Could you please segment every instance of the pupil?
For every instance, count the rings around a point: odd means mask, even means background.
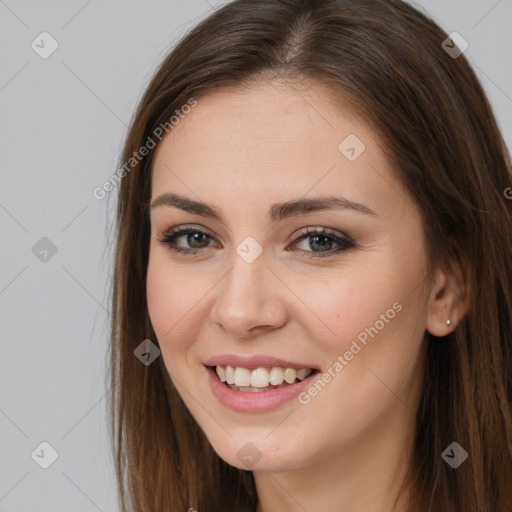
[[[332,243],[332,240],[329,238],[323,235],[319,235],[312,237],[312,238],[315,242],[313,242],[319,246],[319,247],[324,249],[326,248],[326,244]],[[323,240],[324,243],[318,243],[317,241],[319,240]],[[314,248],[312,243],[310,241],[310,245],[312,249]]]
[[[197,243],[196,242],[200,244],[202,240],[199,239],[203,236],[206,240],[206,235],[202,233],[193,233],[188,235],[187,240],[188,243],[193,246],[193,243]]]

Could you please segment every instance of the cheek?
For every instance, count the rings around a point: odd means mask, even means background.
[[[308,443],[322,445],[335,429],[340,442],[345,442],[371,425],[387,411],[402,406],[395,393],[407,404],[417,388],[417,364],[420,360],[424,326],[425,295],[424,288],[420,286],[423,266],[419,257],[417,266],[403,267],[396,258],[386,257],[374,265],[364,264],[364,270],[351,268],[326,280],[302,280],[296,292],[317,315],[302,315],[303,326],[311,343],[324,354],[324,373],[326,385],[311,386],[302,397],[300,412],[304,414],[301,421],[308,433]],[[334,425],[344,425],[342,430]],[[290,430],[288,435],[297,435]]]
[[[200,325],[196,317],[201,307],[201,301],[206,295],[211,286],[206,282],[200,279],[193,279],[189,271],[182,271],[176,266],[171,264],[169,260],[159,250],[150,253],[147,276],[147,295],[148,309],[151,322],[163,352],[177,354],[183,351],[195,336],[196,331]]]
[[[298,319],[307,329],[312,340],[322,343],[331,355],[338,355],[349,348],[351,342],[359,336],[364,339],[365,330],[376,323],[379,331],[385,329],[400,316],[397,311],[405,300],[409,282],[413,281],[413,276],[402,269],[394,267],[392,263],[384,258],[379,258],[379,262],[358,262],[358,266],[348,265],[339,269],[331,269],[328,277],[323,278],[301,277],[294,288],[295,294],[307,308],[300,306],[302,313]]]
[[[358,397],[360,402],[376,404],[367,413],[386,402],[388,390],[382,383],[380,378],[392,389],[406,393],[415,379],[415,365],[420,355],[426,320],[426,288],[421,285],[424,278],[425,262],[419,250],[409,254],[415,263],[407,265],[393,251],[369,254],[357,262],[331,272],[329,278],[320,279],[302,278],[294,291],[315,315],[303,308],[300,321],[308,339],[323,355],[324,369],[331,369],[335,377],[318,404],[342,400],[349,411],[352,406],[350,397]]]

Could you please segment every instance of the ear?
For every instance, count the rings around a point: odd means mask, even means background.
[[[470,297],[467,269],[453,259],[445,259],[437,268],[434,273],[433,284],[429,301],[427,323],[426,327],[429,333],[435,336],[440,337],[447,335],[454,329],[466,313],[469,307]]]

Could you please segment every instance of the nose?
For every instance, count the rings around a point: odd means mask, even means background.
[[[251,339],[260,334],[283,326],[287,320],[287,313],[283,295],[285,291],[282,283],[267,266],[267,262],[264,251],[255,261],[248,263],[235,253],[232,259],[232,268],[219,284],[217,296],[210,313],[212,321],[223,329],[227,335],[240,339]]]

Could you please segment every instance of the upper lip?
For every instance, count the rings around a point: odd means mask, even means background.
[[[317,370],[319,368],[308,363],[303,363],[266,355],[246,356],[231,354],[225,354],[212,357],[207,360],[203,363],[206,366],[227,365],[235,367],[240,367],[249,369],[253,369],[261,367],[276,367],[300,369],[305,368]]]

